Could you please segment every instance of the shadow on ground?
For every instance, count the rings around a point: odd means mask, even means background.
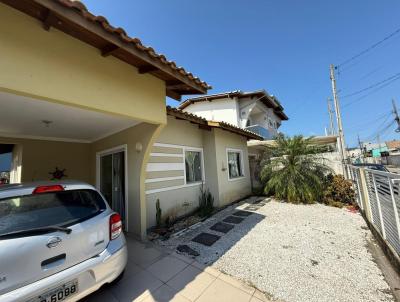
[[[128,234],[127,239],[129,258],[124,277],[117,284],[105,286],[95,293],[83,300],[86,301],[108,301],[113,302],[118,301],[122,302],[141,301],[216,301],[220,302],[225,301],[233,302],[238,301],[268,301],[261,292],[214,269],[209,266],[233,246],[261,221],[266,217],[255,212],[267,202],[262,199],[254,199],[245,201],[227,208],[205,221],[198,229],[192,230],[177,238],[173,238],[158,245],[149,242],[145,243],[138,241]],[[184,244],[200,254],[196,259],[177,253],[176,248]]]

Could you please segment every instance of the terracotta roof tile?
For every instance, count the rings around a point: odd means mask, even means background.
[[[248,130],[240,128],[231,124],[225,122],[217,121],[211,121],[204,118],[191,113],[180,110],[180,109],[167,106],[167,115],[173,116],[190,121],[191,122],[206,126],[213,128],[218,128],[238,134],[247,137],[248,139],[263,140],[263,138],[257,134]]]
[[[389,141],[385,142],[388,149],[400,149],[400,140],[392,140],[394,141]]]
[[[157,59],[164,64],[169,66],[173,69],[180,72],[183,75],[194,81],[202,86],[206,89],[212,89],[206,82],[202,81],[197,77],[193,76],[193,74],[189,72],[185,71],[185,69],[181,67],[178,67],[174,61],[168,61],[164,55],[156,53],[156,51],[151,47],[147,47],[142,44],[141,40],[137,38],[133,38],[129,37],[125,30],[119,27],[117,28],[112,26],[107,19],[103,16],[96,16],[89,12],[89,11],[83,3],[79,1],[63,0],[54,0],[56,1],[64,6],[74,10],[87,20],[97,23],[101,26],[107,31],[118,36],[124,42],[132,44],[139,49],[148,53],[152,57]]]

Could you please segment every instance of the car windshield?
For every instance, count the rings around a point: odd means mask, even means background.
[[[68,226],[85,220],[98,214],[106,209],[105,203],[100,195],[95,190],[69,190],[64,191],[12,197],[10,198],[0,199],[0,236],[8,233],[52,226]]]
[[[367,168],[380,171],[386,171],[384,167],[382,166],[377,165],[373,165],[371,166],[367,166]]]

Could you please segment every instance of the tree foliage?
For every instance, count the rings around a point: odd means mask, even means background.
[[[306,138],[300,135],[292,137],[287,137],[282,135],[277,137],[276,144],[267,150],[267,156],[263,163],[263,168],[261,174],[261,178],[265,185],[264,190],[266,194],[274,194],[276,198],[288,201],[294,203],[313,203],[322,199],[324,188],[324,179],[331,171],[329,167],[323,163],[321,155],[324,149],[312,143],[312,137]]]
[[[340,207],[347,205],[355,205],[356,198],[356,194],[353,188],[351,181],[347,180],[341,175],[328,175],[326,183],[326,189],[324,192],[322,201],[326,204],[331,206]]]

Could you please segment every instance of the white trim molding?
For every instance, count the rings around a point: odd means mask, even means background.
[[[182,152],[178,154],[166,153],[161,153],[157,152],[149,154],[152,156],[159,157],[169,157],[182,158],[182,163],[148,163],[146,168],[146,172],[153,172],[176,171],[182,171],[184,175],[180,176],[166,177],[161,177],[150,179],[146,179],[144,183],[164,182],[162,181],[178,180],[182,179],[185,183],[183,185],[167,187],[162,188],[158,189],[147,190],[145,194],[149,194],[178,189],[195,186],[198,186],[204,183],[205,179],[205,175],[204,156],[203,148],[198,147],[194,147],[182,145],[177,145],[161,143],[154,143],[153,147],[160,147],[173,148],[181,150]],[[191,182],[193,183],[188,183],[186,179],[186,166],[185,161],[186,155],[186,151],[191,151],[200,152],[201,162],[201,169],[202,177],[201,181]]]
[[[184,170],[184,164],[183,162],[181,163],[147,163],[146,172],[156,172],[169,171]]]
[[[173,177],[169,177],[157,178],[153,178],[147,179],[146,178],[145,183],[150,183],[166,181],[175,180],[183,179],[186,177],[184,176],[175,176]]]
[[[157,189],[149,190],[145,192],[147,196],[149,194],[157,193],[161,192],[174,190],[187,188],[195,186],[199,186],[203,183],[201,182],[195,182],[197,183],[192,183],[184,185],[168,187]]]
[[[150,156],[155,157],[183,157],[183,154],[179,154],[167,153],[150,153]]]

